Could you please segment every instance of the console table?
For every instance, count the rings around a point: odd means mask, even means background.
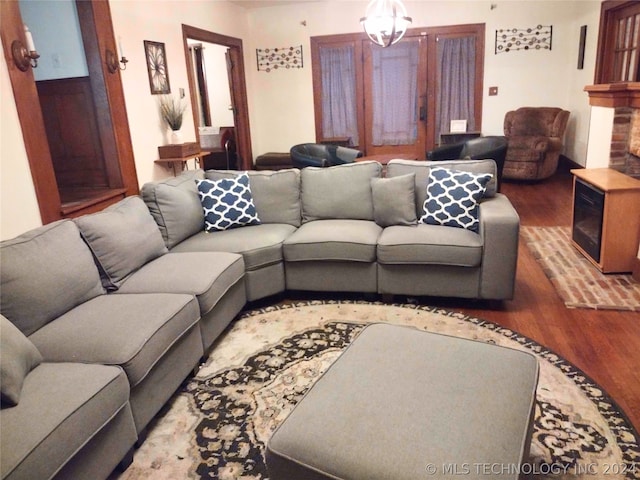
[[[182,157],[170,158],[162,158],[154,160],[154,163],[165,164],[171,167],[175,176],[179,172],[176,172],[176,166],[179,165],[180,167],[180,173],[184,170],[186,165],[189,160],[195,160],[199,163],[202,157],[211,153],[210,151],[200,151],[198,153]]]
[[[631,272],[637,255],[640,238],[640,181],[615,170],[606,168],[596,169],[574,169],[570,171],[574,175],[573,190],[572,244],[603,273],[624,272]]]

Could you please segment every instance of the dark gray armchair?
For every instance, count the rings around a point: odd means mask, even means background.
[[[311,143],[294,145],[290,150],[291,159],[293,167],[298,168],[303,168],[308,166],[325,167],[347,163],[353,163],[355,159],[363,156],[363,152],[355,149],[333,145],[327,145]]]
[[[492,159],[496,162],[497,170],[497,188],[500,189],[508,144],[506,137],[502,136],[485,136],[449,145],[444,145],[428,152],[427,153],[427,160],[435,161],[444,160],[467,159]]]

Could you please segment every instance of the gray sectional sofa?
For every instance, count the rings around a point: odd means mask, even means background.
[[[506,196],[495,192],[495,180],[490,180],[479,203],[477,225],[474,229],[420,223],[425,200],[436,191],[426,191],[436,166],[478,174],[495,174],[495,163],[490,160],[427,162],[393,160],[382,179],[382,165],[372,161],[332,167],[248,172],[251,207],[260,223],[207,233],[210,217],[205,215],[195,180],[234,183],[238,172],[189,170],[178,177],[144,185],[139,196],[127,198],[101,212],[40,227],[0,245],[0,293],[2,357],[2,400],[0,440],[1,479],[42,478],[106,478],[115,467],[129,463],[135,443],[143,440],[146,427],[246,303],[289,290],[299,290],[447,296],[486,299],[510,299],[513,294],[517,254],[519,218]]]

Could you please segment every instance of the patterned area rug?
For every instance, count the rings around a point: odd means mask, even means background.
[[[412,326],[422,330],[478,340],[531,352],[538,357],[541,365],[531,456],[521,471],[534,474],[535,479],[640,479],[640,438],[621,411],[602,389],[580,371],[557,355],[523,336],[492,323],[436,308],[411,305],[387,305],[378,303],[314,301],[275,306],[243,313],[221,339],[196,377],[187,382],[151,427],[148,438],[136,452],[133,464],[117,479],[268,479],[263,456],[265,446],[272,433],[303,395],[368,323],[383,322]],[[425,469],[430,462],[425,457]]]
[[[571,244],[570,227],[521,227],[521,233],[529,248],[567,307],[574,308],[609,309],[621,310],[640,311],[640,283],[634,281],[631,275],[621,274],[603,274],[575,248]]]

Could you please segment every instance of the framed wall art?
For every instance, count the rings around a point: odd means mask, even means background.
[[[145,40],[144,42],[145,54],[147,65],[151,94],[167,94],[171,92],[170,87],[166,56],[165,51],[165,44],[163,43]]]

